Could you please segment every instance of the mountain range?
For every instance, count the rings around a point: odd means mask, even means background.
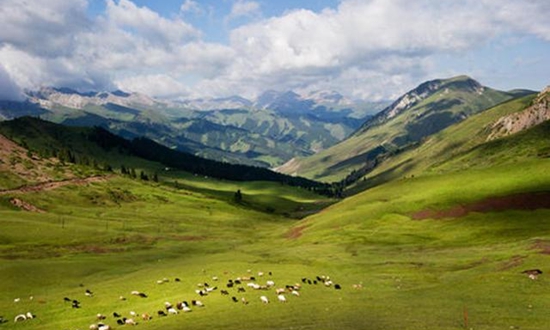
[[[28,100],[24,102],[0,102],[0,118],[9,119],[24,115],[39,116],[46,120],[73,126],[100,126],[114,133],[130,139],[145,136],[169,147],[207,158],[234,163],[268,167],[279,165],[291,158],[311,155],[340,141],[357,129],[369,117],[384,106],[385,102],[352,102],[336,92],[315,92],[302,96],[292,92],[282,92],[268,91],[252,101],[239,96],[219,98],[168,101],[156,99],[142,94],[119,91],[82,93],[66,88],[42,88],[36,91],[27,91]]]

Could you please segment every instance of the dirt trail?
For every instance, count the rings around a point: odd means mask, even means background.
[[[21,193],[36,192],[56,189],[64,186],[71,185],[83,185],[94,182],[102,182],[108,180],[111,176],[92,176],[94,177],[81,178],[77,178],[58,181],[51,181],[40,183],[34,185],[24,186],[19,188],[6,190],[0,190],[0,195],[4,195],[16,193]]]
[[[536,193],[531,193],[517,194],[506,196],[488,198],[478,202],[462,205],[458,205],[452,208],[444,210],[423,210],[411,215],[414,220],[430,219],[455,218],[464,216],[471,212],[482,212],[480,213],[511,210],[525,210],[550,209],[550,192],[538,192]]]

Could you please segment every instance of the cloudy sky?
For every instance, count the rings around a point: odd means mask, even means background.
[[[81,91],[122,89],[167,98],[184,98],[239,95],[250,97],[268,89],[307,91],[327,89],[338,91],[349,97],[373,100],[390,99],[414,87],[425,80],[467,74],[484,84],[499,89],[526,88],[538,90],[550,84],[550,1],[542,0],[226,0],[0,0],[0,98],[17,99],[23,89],[35,89],[41,86],[70,87]]]

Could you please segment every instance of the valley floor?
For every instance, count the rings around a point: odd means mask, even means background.
[[[119,329],[113,311],[129,319],[132,311],[153,315],[150,321],[136,320],[142,329],[526,329],[545,329],[550,322],[550,278],[550,212],[549,208],[473,211],[458,217],[414,219],[415,212],[426,210],[438,211],[482,200],[491,196],[550,191],[549,162],[545,161],[522,164],[523,171],[504,167],[490,170],[491,178],[483,170],[397,181],[349,198],[302,220],[288,218],[289,213],[311,212],[331,202],[311,194],[282,187],[250,184],[242,188],[244,199],[255,203],[252,209],[232,200],[232,196],[238,185],[191,178],[180,179],[177,186],[145,183],[118,177],[103,181],[62,187],[50,191],[9,193],[0,197],[0,314],[7,322],[0,325],[4,329],[88,329],[99,313],[106,315],[105,323]],[[156,315],[165,302],[200,300],[206,307],[191,306],[192,312],[163,317]],[[12,198],[18,198],[41,209],[44,213],[21,211],[8,202]],[[287,291],[285,303],[279,302],[274,289],[299,284],[299,297]],[[276,283],[269,290],[255,290],[246,283],[266,285],[269,280]],[[14,324],[14,316],[29,312],[37,317]],[[533,280],[523,271],[538,268],[544,272]],[[218,288],[203,297],[195,290],[206,290],[206,284]],[[64,297],[80,301],[80,308],[72,308]],[[228,281],[239,277],[243,284],[227,287]],[[147,298],[131,295],[132,291],[146,292]],[[322,276],[329,276],[333,285],[324,285]],[[262,294],[270,300],[269,304],[261,303]],[[265,205],[273,206],[266,213]]]

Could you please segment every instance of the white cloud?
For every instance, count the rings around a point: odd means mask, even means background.
[[[185,0],[183,4],[180,7],[180,11],[183,12],[193,12],[200,13],[202,12],[199,5],[196,1],[190,0]]]
[[[153,75],[134,76],[119,80],[116,83],[118,88],[125,91],[136,92],[148,95],[154,95],[158,97],[173,98],[189,95],[189,89],[177,79],[169,75],[159,74],[155,74]]]
[[[240,17],[251,17],[256,16],[260,14],[260,4],[255,1],[239,0],[233,4],[231,11],[228,17],[230,19],[234,19]]]
[[[1,0],[0,13],[0,60],[4,85],[24,89],[44,85],[65,86],[80,89],[102,89],[117,85],[145,93],[148,82],[151,86],[149,94],[166,96],[184,93],[216,95],[243,94],[249,97],[268,89],[335,89],[353,97],[389,97],[441,72],[433,63],[438,57],[463,55],[504,36],[533,36],[545,42],[550,42],[550,21],[546,18],[550,8],[548,0],[517,1],[513,0],[417,0],[341,0],[337,8],[316,12],[300,9],[290,10],[279,16],[263,19],[259,1],[236,0],[226,17],[233,19],[254,17],[255,21],[230,30],[229,44],[204,42],[203,32],[183,19],[181,13],[201,10],[197,0],[183,0],[179,12],[167,18],[144,6],[139,6],[129,0],[106,0],[106,11],[97,17],[88,17],[86,0]],[[505,50],[516,46],[499,42]],[[533,52],[530,57],[546,57]]]

